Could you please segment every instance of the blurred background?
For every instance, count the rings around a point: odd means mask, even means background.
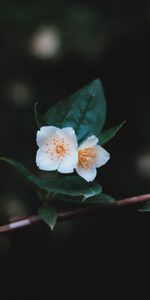
[[[36,145],[35,141],[36,127],[33,111],[34,103],[38,101],[40,110],[43,114],[50,105],[72,93],[95,78],[100,78],[104,88],[108,107],[106,129],[117,124],[123,120],[127,121],[125,126],[118,134],[105,148],[111,153],[111,161],[100,170],[98,178],[106,193],[117,199],[150,192],[150,1],[130,1],[126,0],[98,1],[57,0],[19,1],[6,0],[0,2],[0,156],[7,156],[18,160],[24,164],[37,175],[35,163]],[[150,274],[150,263],[148,259],[150,250],[149,236],[150,220],[150,215],[137,212],[138,206],[119,209],[104,209],[93,214],[69,222],[59,223],[52,234],[45,224],[36,225],[16,232],[0,236],[0,296],[4,299],[36,298],[40,295],[44,299],[51,296],[53,291],[56,297],[61,290],[62,296],[79,297],[84,290],[84,298],[91,293],[93,298],[95,294],[103,299],[107,298],[109,293],[113,296],[119,295],[121,300],[131,296],[131,289],[141,295],[142,299],[147,299],[146,288]],[[35,212],[36,197],[32,191],[24,185],[9,168],[1,163],[0,168],[0,221],[1,225],[8,222],[9,218],[15,215],[29,215]],[[118,287],[122,287],[121,295]],[[143,289],[142,279],[145,284]]]

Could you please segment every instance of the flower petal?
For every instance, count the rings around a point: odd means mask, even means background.
[[[52,171],[57,169],[59,162],[59,161],[55,156],[53,160],[51,160],[49,154],[45,152],[40,149],[38,149],[36,156],[36,163],[39,169],[47,171]]]
[[[80,145],[79,149],[84,149],[95,146],[98,142],[99,141],[97,137],[94,135],[93,135],[89,137]]]
[[[98,145],[95,146],[96,152],[96,161],[95,165],[97,168],[102,166],[102,165],[106,164],[106,163],[110,158],[110,154],[102,147]]]
[[[86,169],[79,167],[78,168],[77,166],[76,171],[78,174],[80,176],[86,180],[88,182],[90,182],[94,180],[96,176],[97,172],[96,168],[92,168]]]
[[[58,129],[57,127],[51,126],[44,126],[40,128],[41,129],[37,131],[37,134],[36,138],[37,144],[42,150],[46,150],[47,146],[46,145],[47,140],[52,137],[55,136]]]
[[[71,151],[71,154],[64,156],[60,162],[58,167],[58,171],[61,173],[68,174],[66,173],[71,173],[73,172],[75,167],[77,166],[78,158],[78,154],[77,149],[76,151],[75,149]]]
[[[76,148],[77,150],[78,144],[77,139],[74,129],[71,127],[68,127],[61,129],[57,132],[58,134],[58,136],[62,137],[66,140],[64,141],[69,144],[69,148]]]

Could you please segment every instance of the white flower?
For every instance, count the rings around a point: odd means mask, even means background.
[[[96,176],[97,172],[96,168],[98,168],[105,164],[109,159],[110,157],[110,155],[105,149],[98,145],[97,144],[99,140],[98,139],[96,136],[92,135],[93,136],[88,137],[80,146],[78,150],[78,163],[76,168],[76,172],[87,181],[89,182],[93,181]]]
[[[74,129],[70,127],[68,127],[61,129],[58,128],[53,126],[43,126],[37,133],[37,138],[36,138],[39,148],[36,155],[36,163],[39,169],[47,171],[51,171],[56,170],[61,173],[72,173],[77,164],[78,160],[78,145],[76,135]]]

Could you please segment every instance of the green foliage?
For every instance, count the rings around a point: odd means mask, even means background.
[[[150,212],[150,201],[147,203],[146,203],[143,207],[138,210],[138,211],[143,212]]]
[[[40,206],[38,209],[38,213],[39,215],[43,220],[46,224],[48,224],[51,229],[52,230],[53,230],[56,224],[57,218],[57,212],[54,207],[50,206]]]
[[[67,98],[55,104],[55,105],[48,109],[44,116],[40,115],[37,109],[37,102],[35,105],[35,117],[37,124],[38,128],[49,125],[55,126],[61,128],[68,127],[73,127],[77,135],[79,144],[85,139],[92,134],[96,135],[99,139],[101,145],[106,143],[113,138],[125,123],[124,121],[117,125],[101,133],[105,121],[106,115],[106,103],[102,86],[101,82],[98,79],[93,81],[78,91],[71,95]]]
[[[47,126],[47,124],[39,113],[37,109],[37,107],[38,103],[35,103],[34,108],[35,120],[36,118],[37,127],[39,128],[43,126]]]
[[[102,190],[102,187],[96,182],[87,183],[87,182],[78,176],[70,175],[72,176],[68,175],[67,176],[59,177],[60,178],[54,177],[48,177],[41,180],[40,179],[41,186],[45,189],[50,192],[54,192],[58,194],[68,195],[73,196],[81,196],[84,200],[90,197],[100,194]]]
[[[51,194],[54,193],[73,196],[82,196],[83,199],[94,196],[102,192],[102,187],[96,182],[89,183],[89,184],[86,182],[81,178],[77,176],[66,176],[57,178],[57,176],[56,175],[40,179],[38,178],[29,171],[21,164],[14,160],[9,159],[5,158],[0,158],[3,161],[13,168],[22,178],[28,183],[39,193],[43,192],[43,194],[47,199],[50,198]]]
[[[93,134],[98,135],[102,128],[104,124],[106,115],[106,104],[103,90],[101,82],[98,80],[94,80],[89,84],[84,87],[67,98],[57,103],[49,109],[43,117],[43,118],[48,125],[52,125],[61,128],[68,127],[73,127],[76,133],[79,143],[84,139],[89,136]],[[41,118],[39,119],[37,115],[37,121],[40,126],[43,126],[43,123],[41,123]]]
[[[125,123],[127,121],[124,121],[119,124],[99,134],[99,143],[102,145],[106,144],[109,141],[113,138]]]
[[[88,198],[88,202],[87,200],[86,204],[91,204],[91,205],[95,204],[100,205],[106,205],[110,203],[115,203],[115,202],[114,198],[106,194],[102,193],[93,197]]]
[[[57,194],[56,197],[56,199],[62,202],[66,202],[70,203],[79,204],[83,206],[92,205],[106,205],[111,203],[115,203],[115,202],[114,198],[110,196],[103,193],[100,193],[100,194],[90,197],[85,201],[84,200],[82,197],[74,197],[68,196],[64,198],[61,194]]]
[[[96,135],[99,139],[101,145],[103,145],[115,136],[119,129],[123,126],[124,122],[114,127],[103,132],[101,132],[106,118],[106,103],[101,82],[99,80],[95,80],[90,83],[67,98],[57,103],[48,109],[46,113],[42,116],[38,112],[36,103],[34,107],[35,118],[37,123],[38,128],[49,125],[61,128],[68,127],[73,127],[77,136],[79,144],[85,139],[91,135]],[[77,175],[61,175],[58,177],[56,172],[51,172],[49,177],[39,179],[29,171],[23,165],[16,161],[8,158],[1,157],[0,160],[12,167],[25,181],[33,187],[43,204],[39,209],[39,214],[44,221],[53,229],[57,219],[57,213],[55,209],[55,202],[57,205],[60,201],[80,204],[84,206],[89,205],[106,205],[114,202],[114,198],[102,193],[102,186],[95,181],[88,183]]]
[[[40,180],[34,175],[29,171],[28,170],[27,168],[22,165],[22,164],[15,160],[3,157],[0,157],[0,160],[4,162],[14,169],[26,182],[27,183],[33,187],[34,189],[38,189],[40,186]]]

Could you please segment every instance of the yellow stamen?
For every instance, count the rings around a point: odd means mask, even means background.
[[[96,152],[94,147],[90,147],[88,148],[79,150],[78,153],[78,167],[81,167],[85,169],[91,168],[95,163],[96,161]]]
[[[56,144],[55,147],[55,151],[58,157],[61,158],[66,154],[66,149],[64,145],[65,144]]]

